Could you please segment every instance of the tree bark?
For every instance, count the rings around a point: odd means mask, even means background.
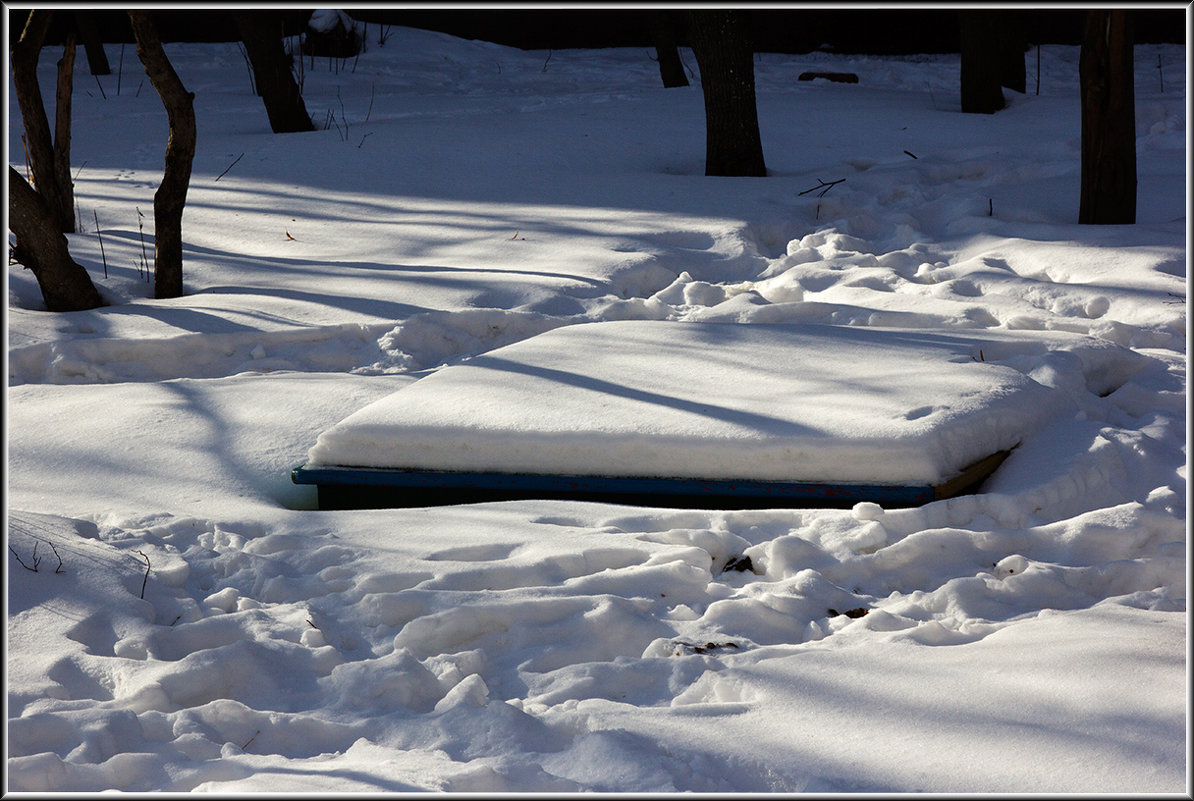
[[[691,42],[700,69],[706,120],[706,176],[766,176],[766,171],[758,123],[753,70],[753,55],[745,12],[725,10],[689,11]]]
[[[166,151],[163,179],[154,197],[155,247],[155,298],[172,298],[182,295],[182,219],[196,145],[196,125],[193,107],[194,94],[187,91],[167,58],[149,11],[129,9],[128,13],[137,45],[137,53],[167,112],[170,132]]]
[[[66,237],[53,222],[52,213],[45,201],[11,165],[8,176],[9,200],[9,227],[16,237],[14,253],[19,261],[34,273],[47,308],[52,311],[75,311],[93,308],[103,305],[103,301],[85,269],[73,260],[69,253]]]
[[[313,131],[314,127],[292,72],[280,38],[282,23],[280,16],[272,11],[232,11],[238,31],[252,65],[257,92],[262,97],[273,132],[279,133]]]
[[[1081,178],[1079,224],[1135,224],[1137,187],[1133,70],[1133,32],[1130,11],[1097,9],[1087,12],[1084,38],[1080,58],[1081,106]]]
[[[84,46],[91,74],[97,76],[111,74],[110,64],[107,59],[103,44],[100,38],[97,25],[92,11],[79,10],[74,12],[79,38]]]
[[[59,185],[56,172],[54,146],[37,75],[38,58],[52,18],[52,12],[32,10],[28,14],[25,25],[18,40],[11,45],[11,61],[12,77],[26,135],[25,142],[35,188],[51,211],[51,220],[60,231],[69,233],[74,231],[73,201],[63,198],[63,187]]]
[[[982,10],[978,11],[964,10],[959,12],[961,61],[961,105],[963,113],[994,113],[1005,106],[1001,88],[1001,70],[999,36],[996,30],[999,11]]]
[[[662,81],[665,88],[687,87],[689,83],[683,64],[680,58],[677,45],[675,12],[668,10],[652,10],[650,14],[651,33],[657,56]]]
[[[69,228],[64,226],[63,230],[68,233],[76,231],[74,205],[73,181],[71,175],[71,126],[73,77],[76,48],[74,32],[67,32],[64,47],[64,53],[57,65],[55,124],[53,155],[55,183],[59,191],[60,217],[70,220]]]

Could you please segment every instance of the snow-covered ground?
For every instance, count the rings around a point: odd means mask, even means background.
[[[699,86],[664,90],[647,49],[529,52],[396,27],[381,47],[375,25],[360,59],[304,63],[304,100],[323,131],[274,136],[236,44],[170,44],[166,50],[196,102],[199,144],[184,220],[186,296],[158,302],[140,273],[167,134],[165,114],[129,47],[107,46],[116,74],[94,80],[77,60],[72,160],[82,229],[69,243],[111,305],[87,313],[47,314],[29,272],[8,267],[7,523],[9,790],[398,791],[1187,792],[1186,343],[1186,48],[1146,45],[1135,52],[1139,209],[1136,226],[1077,226],[1080,134],[1077,47],[1042,46],[1040,81],[994,116],[960,114],[957,56],[758,55],[755,66],[767,179],[704,178],[704,116]],[[314,511],[314,491],[288,480],[324,430],[440,368],[568,325],[618,320],[836,325],[845,359],[860,329],[896,331],[905,342],[963,334],[1000,373],[1037,389],[1022,398],[1065,398],[977,494],[910,509],[696,511],[546,500],[377,511]],[[20,114],[9,99],[9,164],[23,170]],[[857,72],[858,85],[795,80],[808,69]],[[854,364],[848,375],[881,393],[880,372]],[[42,91],[52,98],[55,52],[41,62]],[[926,411],[940,406],[931,374],[922,388]],[[843,382],[834,404],[857,400],[855,383]]]

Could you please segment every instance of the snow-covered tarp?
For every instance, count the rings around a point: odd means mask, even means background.
[[[1140,361],[1129,351],[1101,341],[1060,335],[1036,339],[1030,348],[1007,336],[924,330],[848,329],[818,325],[673,324],[655,321],[606,322],[560,328],[447,367],[373,403],[321,434],[307,457],[311,466],[368,466],[395,469],[524,472],[530,474],[938,485],[995,451],[1009,450],[1036,432],[1042,422],[1069,401],[1062,388],[1053,391],[1000,361],[1034,363],[1022,352],[1036,350],[1039,363],[1068,364],[1067,381],[1084,389],[1083,360],[1071,350],[1052,351],[1047,359],[1040,339],[1068,344],[1085,356],[1092,380],[1127,380],[1127,366]]]

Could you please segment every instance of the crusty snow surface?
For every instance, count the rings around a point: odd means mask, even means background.
[[[321,131],[273,135],[235,44],[167,44],[167,52],[196,102],[199,142],[184,220],[185,296],[155,301],[143,270],[168,129],[161,104],[126,46],[122,72],[97,79],[76,60],[72,165],[82,230],[68,238],[110,305],[90,312],[48,314],[27,269],[8,266],[7,433],[7,788],[14,791],[891,792],[1187,792],[1186,48],[1166,44],[1135,49],[1139,219],[1134,226],[1077,226],[1080,137],[1077,47],[1042,46],[1039,95],[1031,50],[1029,90],[993,116],[960,113],[958,56],[758,55],[755,66],[767,179],[705,178],[701,89],[663,89],[649,49],[528,52],[409,29],[371,27],[360,59],[304,61],[304,98]],[[1022,440],[980,493],[909,509],[681,510],[553,500],[326,513],[288,475],[336,424],[380,401],[468,388],[491,414],[509,414],[502,391],[522,397],[519,415],[550,422],[579,449],[601,435],[546,393],[470,380],[510,356],[599,373],[586,402],[626,403],[630,375],[572,346],[618,331],[657,331],[621,353],[641,378],[685,324],[727,332],[684,357],[691,373],[660,367],[656,417],[639,408],[641,426],[672,426],[655,467],[693,470],[703,427],[678,412],[720,408],[725,465],[743,461],[743,422],[787,413],[786,382],[817,382],[816,420],[848,420],[859,441],[828,435],[810,462],[888,479],[920,457],[857,443],[913,427],[938,452],[925,471],[960,465],[967,443]],[[795,332],[816,330],[819,364],[800,375],[766,363]],[[9,84],[9,164],[24,171],[20,117]],[[858,85],[795,80],[804,70],[856,71]],[[501,459],[525,444],[490,430],[478,440]],[[40,85],[52,101],[57,53],[41,56]],[[917,369],[902,374],[879,356],[901,346]],[[714,381],[762,372],[759,390]],[[865,412],[899,407],[901,424]],[[948,352],[938,372],[918,360]]]

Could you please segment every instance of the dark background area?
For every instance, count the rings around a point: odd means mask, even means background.
[[[647,10],[631,8],[543,9],[401,9],[369,8],[347,10],[355,18],[373,25],[398,25],[444,32],[467,39],[478,39],[525,49],[547,49],[652,46]],[[827,45],[837,52],[879,54],[939,53],[958,52],[958,10],[943,8],[871,9],[763,9],[749,9],[756,51],[766,52],[805,53]],[[217,9],[167,10],[155,12],[163,41],[236,41],[236,30],[228,13]],[[1029,44],[1080,44],[1084,8],[1020,9]],[[1186,27],[1184,7],[1133,9],[1137,43],[1185,43]],[[133,42],[124,10],[92,9],[105,43]],[[277,9],[284,19],[287,34],[300,33],[312,11]],[[9,10],[13,36],[18,35],[24,10]],[[61,18],[51,31],[49,42],[61,42]],[[377,31],[369,32],[370,44],[377,42]],[[681,30],[679,44],[687,44]]]

